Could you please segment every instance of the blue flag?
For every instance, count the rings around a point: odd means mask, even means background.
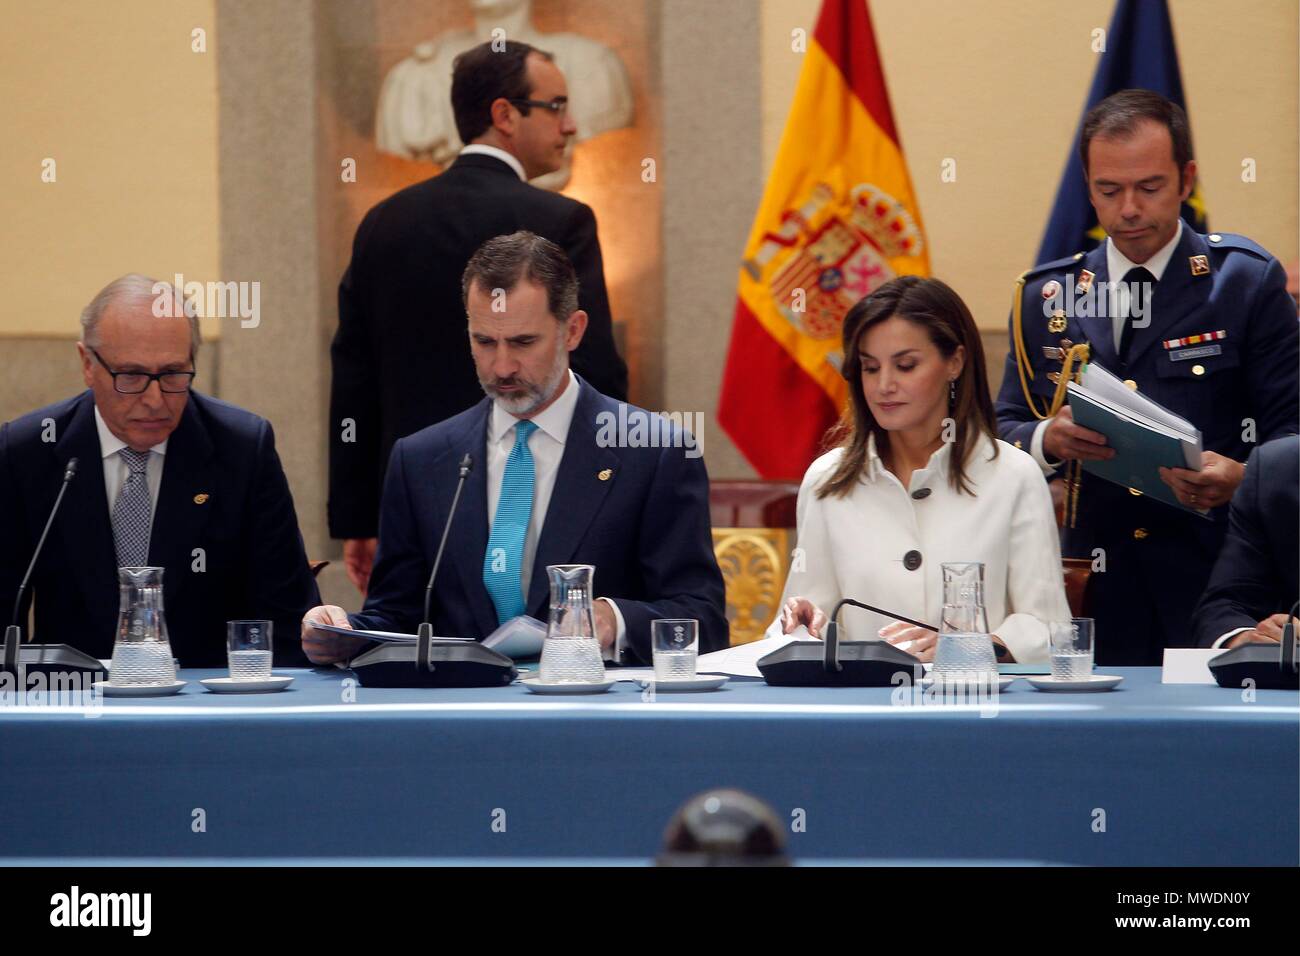
[[[1037,263],[1047,262],[1092,249],[1105,238],[1091,204],[1077,147],[1083,116],[1102,99],[1123,89],[1147,89],[1161,94],[1187,111],[1171,22],[1166,0],[1118,0],[1102,53],[1058,190],[1052,214],[1038,253]],[[1183,218],[1198,232],[1206,233],[1208,225],[1199,183],[1181,210]]]

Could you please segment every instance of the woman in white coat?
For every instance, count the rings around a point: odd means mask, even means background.
[[[831,437],[838,446],[812,463],[803,479],[797,503],[798,543],[775,628],[788,634],[801,624],[820,638],[828,613],[841,598],[850,597],[937,626],[943,602],[942,563],[982,561],[985,571],[985,606],[999,661],[1039,662],[1048,658],[1048,622],[1069,620],[1054,507],[1042,471],[1030,455],[998,440],[980,338],[969,309],[952,289],[939,280],[905,276],[891,280],[850,309],[843,323],[843,374],[849,383],[850,403]],[[933,660],[937,634],[848,606],[841,615],[841,640],[885,639],[902,645],[923,661]]]

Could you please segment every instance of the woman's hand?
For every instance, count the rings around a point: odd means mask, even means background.
[[[901,645],[911,642],[909,646],[901,648],[924,662],[932,662],[937,642],[937,633],[900,621],[896,621],[880,629],[877,636],[893,645]]]
[[[804,597],[792,596],[783,607],[781,618],[782,634],[788,634],[801,625],[806,626],[811,637],[820,638],[822,630],[827,622],[827,617],[818,607]]]

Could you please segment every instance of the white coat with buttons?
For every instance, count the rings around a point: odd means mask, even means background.
[[[834,470],[843,451],[837,448],[815,460],[804,476],[797,502],[798,550],[794,552],[781,606],[792,596],[804,596],[829,615],[840,598],[849,597],[937,626],[943,602],[942,563],[982,561],[985,571],[985,604],[990,630],[999,637],[1020,663],[1046,662],[1049,652],[1047,623],[1071,618],[1065,593],[1057,524],[1050,493],[1037,463],[1026,453],[1000,441],[979,438],[969,453],[966,476],[974,495],[954,490],[948,478],[951,444],[945,443],[922,469],[914,471],[907,489],[883,464],[870,438],[866,470],[849,495],[818,498],[815,491]],[[840,614],[841,640],[872,640],[891,619],[847,605]],[[782,633],[779,613],[767,636]]]

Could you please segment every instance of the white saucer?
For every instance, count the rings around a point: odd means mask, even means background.
[[[1033,676],[1026,677],[1030,684],[1040,691],[1051,692],[1091,692],[1108,691],[1114,688],[1123,680],[1122,676],[1094,675],[1080,679],[1057,679],[1049,675]]]
[[[228,677],[203,679],[199,682],[213,693],[225,694],[264,693],[280,691],[288,687],[293,681],[294,677],[273,676],[265,680],[241,680]]]
[[[186,685],[186,681],[178,680],[170,684],[156,685],[114,685],[107,681],[98,681],[93,684],[106,697],[140,698],[170,696],[176,694]]]
[[[617,681],[611,677],[602,681],[590,683],[582,682],[542,682],[539,676],[520,679],[519,683],[526,687],[529,691],[538,694],[551,695],[596,694],[608,691]]]
[[[642,688],[653,687],[655,692],[688,692],[709,691],[721,688],[729,679],[728,675],[721,675],[705,674],[683,679],[667,680],[656,680],[652,678],[640,678],[639,683]]]
[[[945,682],[938,682],[939,691],[948,688],[957,689],[973,692],[977,689],[983,689],[983,685],[977,683],[971,684],[964,682]],[[998,691],[1004,693],[1017,677],[1009,675],[998,675]],[[922,686],[928,688],[936,686],[935,678],[927,675],[921,681]]]

